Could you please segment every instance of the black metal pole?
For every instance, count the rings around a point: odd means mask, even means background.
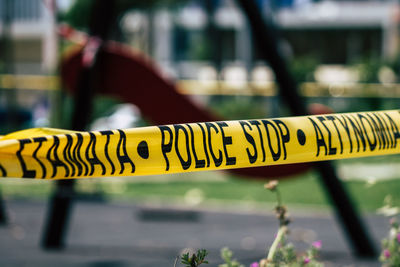
[[[86,53],[93,53],[91,62],[83,62],[83,68],[79,76],[76,94],[75,95],[75,105],[72,120],[72,130],[84,130],[89,122],[93,104],[93,99],[97,86],[97,81],[100,57],[101,57],[101,49],[102,43],[106,38],[112,22],[115,1],[110,0],[106,1],[93,1],[92,11],[89,28],[90,39],[86,48],[93,50]],[[75,195],[74,184],[74,180],[59,180],[57,184],[56,190],[51,198],[42,241],[43,248],[48,249],[64,249],[65,243],[70,217],[72,210],[73,199]]]
[[[275,74],[276,80],[280,88],[280,95],[286,102],[294,115],[307,115],[306,107],[298,92],[296,83],[289,71],[279,47],[279,39],[272,22],[264,19],[262,13],[253,0],[237,0],[249,22],[252,32],[253,38],[257,45],[264,60],[268,62]],[[353,202],[337,175],[335,169],[330,162],[321,162],[315,164],[316,169],[319,171],[322,183],[331,200],[335,207],[335,211],[343,226],[344,231],[350,241],[356,255],[364,257],[376,257],[376,250]]]
[[[8,225],[7,224],[8,221],[6,209],[5,207],[4,200],[3,201],[1,190],[0,193],[0,226]]]
[[[1,58],[4,63],[4,68],[2,71],[7,74],[14,74],[14,52],[11,33],[11,28],[13,20],[14,10],[13,2],[10,0],[6,0],[1,2],[1,7],[3,11],[2,18],[2,22],[3,26],[1,40]],[[4,133],[12,132],[18,129],[17,107],[16,94],[16,88],[10,88],[6,89],[2,89],[1,94],[5,97],[6,115],[5,125],[3,125],[3,129]],[[0,192],[0,225],[7,225],[7,217],[6,206]]]

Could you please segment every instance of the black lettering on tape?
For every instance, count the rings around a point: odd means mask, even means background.
[[[268,143],[273,160],[274,161],[276,161],[280,159],[281,155],[281,139],[277,129],[275,125],[270,121],[266,120],[262,120],[262,122],[265,128],[267,136],[268,142]],[[272,145],[271,140],[272,138],[268,126],[271,126],[275,133],[277,145],[277,151],[275,152]]]
[[[120,169],[121,167],[119,174],[121,174],[123,173],[125,168],[124,165],[125,163],[129,163],[131,166],[131,173],[134,173],[135,171],[135,166],[131,159],[129,157],[127,153],[126,144],[126,136],[124,132],[122,130],[118,130],[118,131],[120,134],[119,143],[118,141],[117,148],[117,157],[120,163]],[[122,148],[122,152],[121,154],[121,150]]]
[[[111,174],[114,174],[115,172],[115,166],[111,159],[109,155],[109,151],[110,135],[111,135],[115,134],[111,131],[101,131],[99,132],[103,135],[106,135],[105,153],[105,155],[107,160],[111,166]]]
[[[257,128],[259,135],[261,147],[262,153],[262,162],[265,162],[266,158],[266,155],[264,145],[262,133],[260,127],[261,123],[260,122],[256,120],[252,120],[251,122],[250,120],[250,124],[255,125]]]
[[[219,132],[218,128],[212,123],[208,122],[205,123],[207,129],[208,135],[208,142],[209,150],[214,162],[215,166],[218,167],[222,164],[223,157],[222,152],[223,151],[219,150],[218,149],[219,155],[218,157],[215,156],[212,145],[212,138],[211,129],[215,129],[214,130],[217,135]]]
[[[203,144],[203,146],[206,158],[207,166],[208,168],[210,165],[210,160],[207,147],[206,134],[206,133],[203,127],[200,123],[197,123],[197,124],[200,128],[202,132]]]
[[[377,145],[378,139],[376,135],[375,130],[372,124],[367,118],[367,117],[361,114],[358,114],[358,117],[362,126],[364,132],[369,146],[371,151],[374,151]],[[369,132],[366,128],[365,124],[364,124],[363,120],[367,122],[370,128],[374,138],[374,142],[371,141],[369,136],[368,133]]]
[[[74,160],[71,154],[71,150],[73,143],[73,139],[71,135],[66,133],[67,143],[63,151],[64,160],[70,165],[71,169],[71,177],[75,176],[76,169],[76,165],[74,164]]]
[[[219,127],[221,131],[222,137],[223,146],[226,160],[226,165],[235,165],[236,163],[236,157],[230,157],[228,154],[227,149],[227,145],[231,145],[232,143],[232,137],[230,136],[226,136],[223,128],[229,126],[224,122],[217,122],[217,124]]]
[[[361,146],[360,145],[360,140],[362,145],[363,151],[366,151],[366,143],[363,130],[362,129],[358,121],[354,117],[349,115],[345,115],[348,119],[353,129],[354,135],[356,137],[357,143],[357,152],[359,152]]]
[[[74,159],[75,158],[78,163],[80,162],[81,164],[78,164],[78,174],[76,175],[80,176],[84,173],[86,173],[88,169],[88,165],[86,163],[82,158],[81,150],[83,145],[83,139],[84,141],[82,134],[78,133],[76,133],[77,138],[77,142],[73,150],[72,158]]]
[[[60,160],[58,155],[59,151],[58,150],[60,143],[60,141],[58,137],[57,136],[53,136],[53,140],[54,140],[53,144],[48,151],[47,156],[47,160],[49,161],[53,168],[53,172],[52,173],[51,178],[54,178],[57,174],[57,168],[61,167],[64,168],[65,172],[65,177],[69,177],[69,175],[70,171],[68,167],[64,162]]]
[[[378,144],[379,142],[379,146],[378,149],[381,150],[383,146],[383,150],[386,144],[384,132],[380,130],[380,126],[376,119],[371,115],[367,113],[366,116],[368,117],[374,128],[374,132],[376,133]]]
[[[253,147],[254,153],[250,153],[250,149],[246,147],[246,151],[249,159],[249,161],[252,165],[257,159],[257,150],[255,141],[251,134],[246,131],[245,127],[247,127],[251,130],[252,128],[250,124],[248,122],[244,121],[239,121],[246,139],[250,144]]]
[[[395,148],[397,145],[397,139],[400,138],[400,134],[399,129],[396,124],[394,120],[386,113],[384,113],[385,115],[388,119],[391,126],[391,130],[393,134],[393,138],[394,140],[393,144],[391,148]]]
[[[193,155],[195,162],[195,168],[204,168],[205,166],[205,160],[203,159],[200,160],[198,159],[195,147],[195,140],[194,133],[192,127],[188,124],[186,124],[189,129],[191,137],[191,147]]]
[[[142,139],[137,141],[137,146],[126,142],[131,141],[121,129],[114,131],[101,131],[98,136],[92,132],[88,132],[85,137],[80,133],[21,139],[16,140],[17,144],[16,159],[22,173],[21,177],[30,178],[42,178],[92,176],[97,170],[101,175],[127,172],[126,168],[132,167],[132,173],[135,172],[134,156],[130,156],[127,151],[132,151],[137,148],[138,155],[144,159],[149,158],[149,148],[147,142]],[[400,120],[389,112],[369,112],[338,115],[330,115],[303,117],[302,121],[309,119],[315,131],[309,137],[313,140],[306,143],[314,142],[314,134],[317,148],[315,156],[318,157],[323,154],[330,155],[353,153],[353,142],[355,152],[366,151],[368,147],[371,152],[383,149],[393,149],[397,147],[397,143],[400,138]],[[237,165],[237,157],[233,155],[230,145],[237,141],[235,135],[230,133],[230,125],[226,122],[207,122],[197,124],[201,131],[202,136],[197,136],[197,130],[195,124],[183,124],[171,126],[159,126],[161,133],[161,150],[166,163],[166,171],[170,170],[170,161],[177,155],[183,170],[188,170],[192,165],[196,168],[210,167],[212,160],[216,167],[220,167],[225,160],[225,165]],[[242,154],[245,150],[250,164],[254,164],[262,153],[262,161],[270,160],[269,155],[271,154],[273,161],[287,160],[290,138],[296,138],[296,129],[289,128],[284,119],[238,121],[244,134],[237,140],[244,140]],[[305,135],[302,129],[297,129],[297,138],[300,145],[305,145]],[[99,150],[98,138],[100,135],[105,136],[104,161],[102,156],[103,150]],[[111,135],[117,134],[119,131],[119,140],[117,145],[110,146]],[[6,176],[8,165],[0,162],[0,175]],[[116,155],[119,165],[112,161]],[[260,143],[262,151],[258,150]],[[357,150],[354,143],[357,142]],[[352,155],[344,155],[345,158]]]
[[[331,132],[327,126],[326,126],[324,122],[326,119],[322,116],[318,116],[317,118],[321,123],[324,127],[328,133],[328,155],[336,155],[337,151],[337,149],[336,147],[332,147],[332,136]]]
[[[338,117],[340,116],[336,116],[336,118],[345,130],[346,131],[350,146],[350,153],[352,153],[353,149],[352,139],[351,136],[349,127],[347,122],[344,116],[342,114],[342,120]]]
[[[386,133],[385,128],[382,121],[381,120],[375,113],[372,113],[372,116],[374,116],[376,121],[377,127],[378,132],[380,133],[382,145],[380,145],[380,149],[386,149],[386,147],[389,147],[389,139]]]
[[[46,176],[46,170],[45,166],[41,160],[37,157],[37,154],[42,145],[43,142],[47,140],[45,137],[36,137],[32,139],[35,143],[39,143],[37,147],[33,153],[32,155],[34,159],[38,162],[42,170],[42,178],[45,178]]]
[[[36,176],[36,170],[28,170],[25,162],[21,154],[24,149],[25,144],[28,144],[33,142],[29,139],[21,139],[19,140],[18,140],[20,145],[19,149],[16,153],[18,159],[22,170],[22,177],[25,178],[35,178]]]
[[[316,157],[318,157],[320,153],[320,147],[324,147],[325,149],[325,155],[327,155],[327,151],[328,151],[324,138],[323,134],[320,128],[316,122],[311,118],[308,118],[311,122],[314,128],[315,132],[316,141],[317,149]]]
[[[290,140],[290,133],[288,128],[284,122],[280,120],[274,119],[273,121],[275,122],[278,127],[279,131],[282,141],[282,145],[284,153],[284,158],[282,159],[286,160],[287,156],[286,147],[286,142],[287,144]],[[284,128],[286,133],[284,135],[284,129],[283,131],[282,127]]]
[[[91,168],[90,173],[89,171],[89,176],[92,176],[95,170],[95,165],[100,165],[100,166],[102,170],[102,175],[104,175],[106,171],[104,164],[103,164],[97,156],[95,149],[97,140],[96,139],[96,135],[91,132],[89,132],[90,140],[85,152],[86,159],[88,162]],[[87,174],[88,173],[85,173],[85,177]],[[91,152],[91,156],[90,158],[90,154]]]
[[[189,138],[187,130],[185,129],[183,125],[174,125],[175,133],[175,150],[178,157],[180,161],[181,165],[184,170],[187,170],[191,165],[191,157],[189,143]],[[182,156],[179,150],[179,131],[181,131],[184,133],[185,139],[185,144],[187,156],[187,160],[185,161]]]
[[[0,169],[2,177],[7,177],[7,172],[5,168],[0,164]]]
[[[82,160],[81,154],[81,150],[83,143],[83,137],[81,133],[76,133],[77,138],[77,142],[75,145],[73,150],[71,159],[76,163],[78,167],[78,171],[77,176],[81,176],[83,172],[84,173],[87,173],[88,167],[83,159]],[[69,155],[71,155],[70,152]]]
[[[326,116],[326,119],[331,121],[332,122],[334,126],[339,140],[340,146],[340,154],[343,154],[343,144],[340,131],[339,130],[335,122],[336,118],[336,117],[329,115],[330,116]]]
[[[377,114],[377,115],[383,122],[385,128],[385,132],[389,138],[387,139],[390,139],[390,144],[388,140],[388,143],[387,148],[392,147],[394,142],[391,133],[390,135],[390,130],[388,125],[386,121],[382,115],[381,114]]]
[[[161,132],[161,147],[162,153],[166,163],[166,171],[168,171],[170,166],[169,159],[168,161],[167,153],[170,153],[172,149],[172,145],[173,139],[172,130],[167,126],[158,126]],[[169,134],[169,141],[170,142],[166,143],[166,137],[165,132],[168,132]]]

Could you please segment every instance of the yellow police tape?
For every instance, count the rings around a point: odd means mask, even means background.
[[[0,139],[0,174],[5,177],[17,177],[47,179],[117,176],[148,175],[259,166],[327,160],[377,155],[400,153],[400,130],[400,110],[374,112],[353,113],[253,120],[227,121],[183,124],[137,128],[133,129],[84,132],[78,132],[45,128],[25,130],[7,135]]]

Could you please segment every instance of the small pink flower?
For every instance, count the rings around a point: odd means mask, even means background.
[[[259,267],[259,263],[258,262],[254,262],[249,266],[252,267]]]
[[[386,259],[390,258],[390,251],[387,249],[386,248],[383,252],[384,256]]]
[[[308,264],[310,262],[310,258],[306,257],[304,259],[304,264]]]
[[[400,231],[397,235],[397,240],[399,244],[400,242]]]
[[[312,243],[312,246],[316,248],[317,249],[321,249],[322,245],[322,241],[320,240],[318,241],[316,241]]]

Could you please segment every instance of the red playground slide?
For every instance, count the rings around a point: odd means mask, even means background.
[[[188,97],[178,93],[174,83],[164,78],[157,69],[151,60],[139,53],[135,53],[130,49],[119,44],[110,42],[103,47],[99,55],[98,67],[97,71],[102,75],[97,75],[99,80],[97,81],[100,86],[98,93],[113,96],[137,106],[145,118],[157,125],[198,122],[215,121],[224,120],[212,114],[208,111],[192,102]],[[272,166],[236,169],[230,171],[235,174],[248,177],[259,178],[277,178],[297,174],[309,168],[311,164],[291,164],[289,165]],[[70,53],[63,60],[61,73],[63,82],[67,89],[73,92],[77,84],[78,75],[82,69],[82,49]]]

